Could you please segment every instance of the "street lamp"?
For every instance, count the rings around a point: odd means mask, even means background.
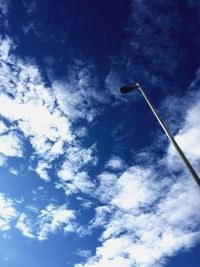
[[[136,89],[139,89],[154,114],[158,121],[161,126],[169,139],[173,144],[179,155],[183,161],[194,179],[200,188],[200,179],[198,175],[194,169],[177,143],[167,127],[164,123],[160,116],[150,101],[147,97],[139,83],[135,83],[134,85],[126,86],[120,88],[121,93],[125,94],[130,92]]]

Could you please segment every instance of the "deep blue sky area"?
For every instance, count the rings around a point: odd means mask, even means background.
[[[11,25],[10,32],[16,38],[20,38],[20,44],[17,51],[23,56],[29,56],[33,54],[39,62],[45,56],[50,56],[55,59],[59,69],[55,71],[57,75],[63,74],[66,69],[66,63],[75,57],[81,57],[88,58],[96,63],[104,75],[108,70],[110,56],[116,53],[121,49],[122,43],[126,35],[125,24],[130,13],[130,3],[127,1],[117,1],[113,7],[113,2],[95,1],[59,1],[55,5],[55,1],[37,1],[37,9],[31,14],[27,14],[22,2],[19,1],[14,3],[9,16]],[[29,19],[35,24],[35,34],[31,34],[24,36],[23,27]]]
[[[122,95],[119,90],[121,86],[132,85],[139,82],[165,122],[196,171],[200,174],[200,52],[200,4],[198,0],[122,0],[113,1],[49,0],[0,0],[0,263],[0,267],[116,267],[200,267],[200,199],[199,188],[179,158],[150,109],[138,88],[129,94]]]

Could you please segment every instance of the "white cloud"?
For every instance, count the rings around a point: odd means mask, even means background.
[[[50,181],[50,176],[49,178],[48,172],[47,170],[51,168],[51,165],[44,161],[39,161],[36,169],[35,170],[41,178],[45,180],[46,181]]]
[[[5,132],[9,130],[9,129],[3,121],[0,121],[0,134],[4,134]]]
[[[99,199],[103,202],[106,202],[112,199],[112,198],[115,194],[114,190],[113,190],[114,188],[116,192],[116,188],[117,176],[118,175],[111,173],[106,172],[99,175],[99,186],[95,192],[95,193]]]
[[[13,203],[12,199],[5,197],[6,196],[2,193],[0,193],[0,230],[2,231],[6,231],[10,229],[11,228],[11,224],[13,220],[17,217],[17,211],[14,206],[14,201]]]
[[[73,123],[77,120],[83,119],[89,122],[92,121],[97,114],[96,110],[93,106],[98,103],[103,101],[102,95],[98,93],[93,85],[94,81],[98,82],[94,76],[94,66],[91,64],[87,65],[82,61],[75,61],[69,70],[68,78],[63,81],[54,81],[51,87],[46,86],[39,69],[31,60],[21,60],[15,57],[11,48],[15,46],[12,40],[8,38],[1,38],[0,55],[1,64],[0,69],[0,100],[1,104],[0,109],[0,115],[13,126],[8,130],[16,130],[7,134],[5,125],[1,123],[0,128],[1,132],[4,131],[4,136],[0,136],[1,151],[6,157],[23,155],[23,144],[20,138],[16,133],[19,131],[21,136],[23,136],[25,141],[32,146],[33,150],[30,163],[36,166],[35,170],[43,180],[50,181],[47,170],[53,168],[58,169],[57,163],[51,163],[60,156],[65,157],[70,163],[71,174],[76,176],[75,180],[76,186],[72,184],[72,188],[77,188],[81,183],[83,186],[83,190],[86,191],[86,187],[91,187],[91,181],[86,184],[87,176],[87,170],[81,171],[78,175],[79,170],[90,163],[95,165],[97,161],[95,146],[88,148],[84,148],[79,140],[86,134],[86,128],[78,129],[73,127]],[[91,85],[94,90],[85,90]],[[34,170],[33,165],[28,168]]]
[[[9,56],[11,47],[13,46],[13,42],[7,37],[6,38],[1,40],[0,49],[0,56],[1,60],[9,60]],[[2,5],[1,3],[4,1],[1,1],[0,4],[0,9]],[[1,74],[2,76],[4,75],[2,74]]]
[[[136,181],[140,180],[141,184],[134,193],[133,200],[138,199],[131,204],[131,197],[129,194],[130,183],[126,186],[122,185],[122,195],[119,190],[117,208],[110,205],[109,199],[106,205],[96,209],[97,215],[96,220],[92,222],[92,227],[103,226],[104,230],[101,237],[102,246],[97,247],[95,256],[87,260],[86,264],[75,265],[77,266],[91,267],[102,266],[106,263],[110,266],[120,257],[121,262],[121,266],[136,266],[141,267],[162,266],[166,258],[174,255],[181,250],[190,248],[200,241],[200,232],[198,231],[200,215],[200,198],[198,190],[193,182],[183,176],[182,179],[176,182],[172,181],[164,189],[162,184],[160,184],[160,180],[153,181],[151,177],[146,176],[150,182],[144,182],[143,169],[140,169],[140,176],[136,177]],[[124,196],[125,192],[129,195],[130,203],[124,202]],[[135,172],[139,175],[139,171],[131,168],[133,177]],[[144,198],[144,191],[148,196]],[[151,187],[150,183],[154,183],[153,188]],[[134,182],[131,186],[134,188]]]
[[[91,251],[89,250],[80,250],[75,253],[75,254],[79,256],[85,258],[89,258],[87,257],[91,256]]]
[[[22,212],[19,217],[15,226],[15,228],[19,230],[24,236],[30,238],[34,238],[40,241],[48,239],[49,234],[55,234],[59,232],[66,234],[70,232],[80,232],[80,227],[75,221],[75,211],[68,208],[66,204],[60,205],[60,206],[50,203],[44,209],[40,210],[35,206],[25,206],[29,213]]]
[[[119,89],[123,83],[121,80],[121,76],[120,78],[116,71],[112,70],[110,70],[110,72],[107,77],[105,81],[106,85],[106,86],[111,92],[111,93],[117,97],[121,97]]]
[[[57,184],[57,188],[62,188],[65,190],[66,194],[70,194],[79,191],[86,193],[89,193],[90,191],[94,186],[87,173],[87,172],[82,170],[86,165],[89,166],[89,164],[94,165],[97,163],[97,158],[95,155],[96,150],[95,145],[92,146],[88,148],[83,148],[78,145],[74,146],[72,146],[67,149],[66,150],[67,159],[66,159],[57,173],[58,176],[61,180],[61,182]]]
[[[7,160],[5,156],[2,154],[0,154],[0,166],[2,166],[6,165],[6,160]]]
[[[53,115],[47,106],[45,107],[42,103],[42,97],[39,88],[35,84],[36,95],[30,95],[30,99],[25,100],[21,99],[13,99],[7,96],[2,94],[0,99],[2,104],[1,105],[1,115],[5,117],[11,121],[19,121],[18,124],[19,128],[23,131],[26,137],[32,136],[39,139],[36,141],[40,141],[40,137],[41,138],[55,142],[59,137],[63,140],[69,141],[73,140],[69,128],[70,124],[66,118],[61,116],[60,112],[55,110]],[[51,109],[51,103],[46,102],[46,105],[49,105]],[[40,152],[40,146],[37,151]],[[35,145],[34,140],[32,145]],[[46,96],[44,93],[44,99]],[[21,101],[25,101],[22,104]]]
[[[81,203],[81,207],[84,209],[89,209],[95,204],[93,202],[80,197],[77,197],[77,201],[78,199]]]
[[[82,137],[83,137],[87,136],[88,132],[87,128],[85,127],[79,127],[76,131],[77,136]]]
[[[70,162],[72,164],[76,166],[76,169],[79,169],[86,164],[92,163],[90,164],[92,165],[96,165],[97,161],[97,158],[95,154],[96,150],[95,144],[88,148],[82,148],[82,147],[77,145],[73,147],[74,146],[69,147],[66,151],[66,153],[68,156],[69,154],[68,159]]]
[[[10,169],[9,167],[9,172],[16,176],[20,173],[19,172],[16,168],[11,167]]]
[[[92,219],[90,227],[92,228],[97,227],[104,227],[104,225],[105,225],[109,222],[110,218],[112,215],[112,213],[116,210],[111,206],[106,205],[104,206],[98,206],[95,208],[95,212],[96,214],[94,218],[95,219]]]
[[[74,224],[73,220],[75,219],[75,213],[73,210],[67,209],[66,205],[56,206],[52,204],[49,204],[46,208],[45,210],[41,210],[41,212],[39,216],[38,215],[39,225],[39,229],[37,234],[38,240],[43,240],[47,239],[48,235],[51,233],[55,233],[61,229],[62,229],[64,233],[70,232],[74,232],[75,231]]]
[[[99,113],[96,108],[96,104],[106,102],[105,96],[101,93],[96,90],[98,86],[99,82],[96,74],[96,70],[94,64],[80,60],[75,59],[73,65],[71,65],[68,71],[68,75],[67,79],[64,83],[59,81],[53,82],[53,88],[59,108],[63,111],[65,115],[73,119],[81,118],[86,120],[89,122],[93,121],[94,119]],[[90,88],[90,90],[87,89]]]
[[[188,110],[186,113],[186,117],[185,118],[183,127],[179,130],[175,137],[175,138],[182,149],[191,161],[198,161],[195,163],[200,163],[199,159],[200,151],[200,139],[199,141],[200,131],[199,117],[200,111],[200,100],[198,97],[197,99]],[[175,162],[177,157],[177,153],[171,144],[170,145],[168,151],[167,159],[171,165]]]
[[[62,170],[58,173],[58,175],[61,179],[61,181],[56,184],[56,188],[59,189],[61,188],[64,189],[66,195],[69,195],[75,193],[81,192],[86,193],[90,193],[94,186],[93,182],[90,179],[86,172],[82,171],[77,173],[73,172],[73,171],[70,166],[69,169],[67,165],[64,165]]]
[[[16,227],[17,229],[21,231],[23,235],[29,238],[35,238],[35,237],[32,232],[32,227],[30,222],[27,218],[27,215],[23,213],[21,213],[17,222]]]
[[[104,202],[109,200],[113,205],[119,208],[130,210],[136,208],[140,208],[147,204],[154,201],[156,197],[156,194],[158,189],[155,183],[155,179],[156,177],[152,170],[138,167],[133,167],[128,169],[120,176],[109,173],[104,173],[99,176],[100,183],[96,193],[99,198]]]
[[[84,265],[80,264],[76,264],[75,267],[83,267],[81,266],[90,267],[105,267],[103,266],[112,267],[118,266],[123,267],[132,267],[130,260],[126,258],[124,258],[120,256],[116,256],[115,258],[109,258],[111,259],[104,258],[98,259],[100,258],[96,257],[90,260],[87,264]]]
[[[124,162],[120,157],[116,156],[112,156],[110,160],[107,162],[106,167],[110,168],[114,170],[117,170],[124,169],[126,166]]]
[[[23,144],[22,139],[16,132],[12,131],[5,135],[0,135],[0,153],[7,157],[22,157],[24,153],[23,152]]]
[[[64,148],[65,142],[63,140],[59,140],[55,142],[50,148],[48,152],[48,157],[55,159],[56,158],[60,155],[61,155],[65,154],[65,150]]]
[[[139,208],[144,206],[147,204],[151,204],[155,199],[157,195],[158,191],[157,187],[155,183],[154,176],[153,172],[149,169],[143,169],[136,167],[132,167],[134,168],[131,168],[122,175],[117,181],[117,189],[118,193],[114,197],[113,195],[112,203],[118,207],[129,210],[132,209]]]

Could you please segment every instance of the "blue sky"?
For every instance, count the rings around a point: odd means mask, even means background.
[[[56,2],[52,0],[36,1],[26,0],[12,1],[0,0],[0,174],[0,266],[5,267],[103,267],[179,267],[199,267],[200,256],[200,198],[199,189],[172,147],[138,90],[128,95],[120,95],[119,87],[139,81],[169,127],[178,142],[197,172],[200,173],[200,90],[200,64],[199,47],[200,5],[198,0],[169,1],[165,0],[156,1],[142,0],[119,1],[61,0]]]

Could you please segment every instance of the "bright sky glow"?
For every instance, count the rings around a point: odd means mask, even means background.
[[[125,1],[84,1],[22,0],[16,1],[0,0],[0,175],[0,266],[5,267],[117,267],[199,267],[200,257],[200,191],[156,121],[138,90],[126,95],[120,95],[119,87],[139,81],[173,133],[176,139],[196,170],[200,175],[200,61],[199,52],[200,6],[198,0],[170,1],[129,0]]]

